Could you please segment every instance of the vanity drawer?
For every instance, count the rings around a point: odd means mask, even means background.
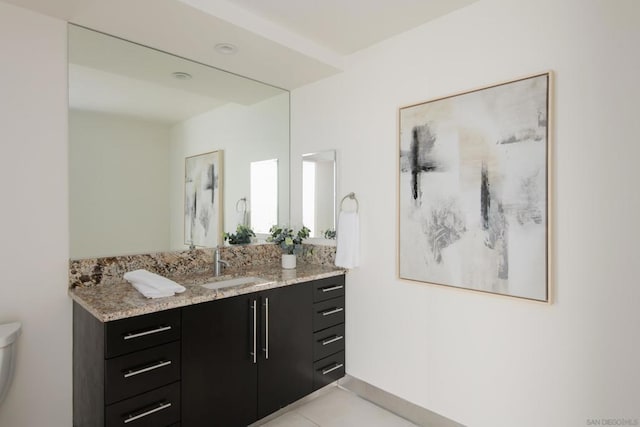
[[[314,363],[313,368],[314,366],[313,386],[314,390],[318,389],[339,379],[345,375],[345,352],[342,351]]]
[[[105,361],[105,403],[110,404],[144,392],[176,381],[180,379],[180,341],[162,345],[111,359]]]
[[[314,304],[313,323],[314,332],[345,322],[345,298],[343,297],[331,299]]]
[[[339,297],[344,296],[345,292],[345,276],[343,275],[316,280],[313,287],[314,302],[318,302]]]
[[[313,350],[314,360],[318,360],[326,357],[330,355],[344,350],[345,346],[345,329],[344,324],[339,324],[339,325],[314,333],[314,348]]]
[[[174,309],[105,323],[106,333],[106,342],[105,357],[109,358],[180,339],[181,310]]]
[[[144,394],[113,404],[107,407],[105,416],[106,420],[105,427],[120,427],[124,426],[133,427],[161,427],[172,426],[180,422],[181,405],[180,398],[180,383],[176,382],[167,386],[153,390]]]

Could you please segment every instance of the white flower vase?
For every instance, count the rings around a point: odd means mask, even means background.
[[[282,254],[282,268],[285,269],[294,269],[296,268],[296,264],[297,258],[295,254]]]

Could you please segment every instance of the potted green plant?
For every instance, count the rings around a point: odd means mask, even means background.
[[[296,232],[291,228],[274,225],[270,230],[270,236],[268,240],[280,246],[283,252],[282,259],[282,268],[287,269],[296,269],[296,255],[302,252],[302,240],[309,237],[310,230],[303,225],[301,229]]]
[[[230,244],[244,244],[251,243],[252,237],[256,237],[254,231],[248,226],[242,225],[238,225],[235,233],[232,234],[225,232],[223,236],[225,241],[229,241]]]
[[[328,229],[324,231],[323,235],[325,239],[336,239],[336,233],[335,229]]]

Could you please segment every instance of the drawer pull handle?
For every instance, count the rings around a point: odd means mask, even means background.
[[[149,365],[139,369],[134,370],[130,370],[125,373],[124,374],[124,378],[128,378],[137,375],[157,369],[166,366],[171,365],[171,360],[166,360],[168,361],[160,361],[156,363]]]
[[[322,341],[322,345],[324,346],[341,340],[345,337],[341,336],[334,336],[330,338]]]
[[[124,340],[128,340],[148,335],[162,332],[167,331],[172,329],[172,327],[170,326],[160,326],[160,327],[135,333],[128,333],[128,334],[124,336]]]
[[[344,366],[342,363],[337,363],[332,367],[327,369],[323,369],[322,371],[322,375],[326,375],[329,374],[329,373],[341,368]]]
[[[126,424],[136,420],[171,407],[173,405],[168,402],[166,403],[159,403],[156,407],[137,414],[133,413],[126,416],[124,422]]]
[[[321,312],[322,316],[326,316],[336,314],[343,311],[345,309],[341,307],[338,308],[335,308],[330,310]]]
[[[322,292],[329,292],[338,290],[343,289],[344,286],[342,285],[339,285],[330,287],[322,288]]]

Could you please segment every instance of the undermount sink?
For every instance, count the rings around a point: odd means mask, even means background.
[[[203,287],[210,289],[218,290],[231,287],[247,284],[254,284],[258,285],[261,284],[265,284],[268,282],[266,279],[258,277],[238,277],[229,279],[216,281],[209,283],[201,285]]]

